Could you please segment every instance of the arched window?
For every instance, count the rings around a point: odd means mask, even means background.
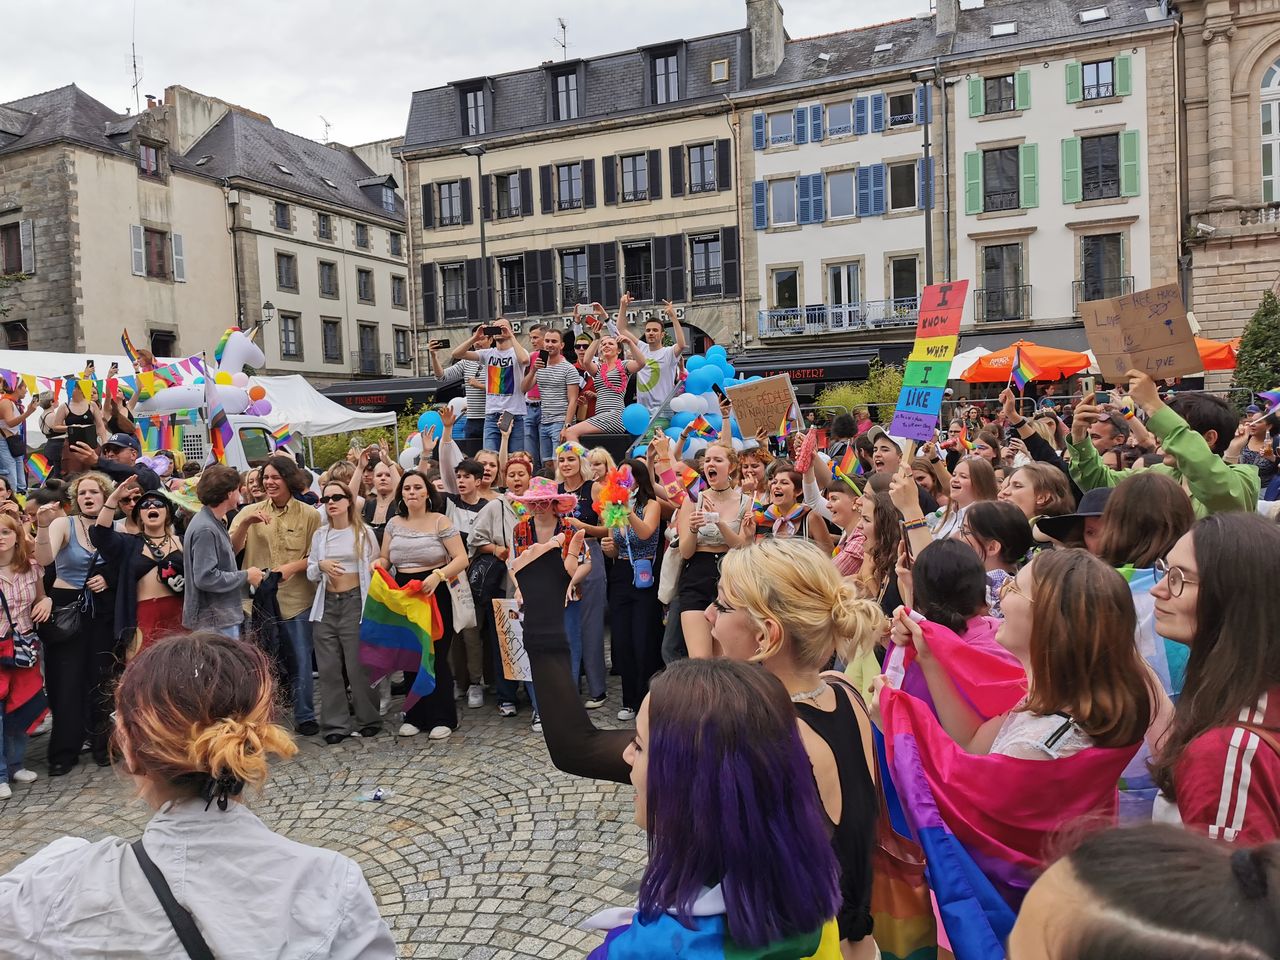
[[[1269,203],[1280,200],[1280,60],[1276,60],[1265,72],[1260,85],[1262,169],[1263,201]]]

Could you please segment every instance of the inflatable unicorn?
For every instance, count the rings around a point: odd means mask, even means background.
[[[243,371],[244,366],[259,367],[265,365],[265,356],[262,350],[252,339],[252,331],[247,332],[231,327],[225,333],[215,349],[205,375],[213,378],[219,399],[227,414],[242,414],[261,415],[271,412],[270,402],[265,399],[265,391],[259,386],[250,387],[248,377]],[[137,404],[136,409],[137,414],[160,414],[201,407],[205,401],[205,376],[197,376],[188,382],[157,391]]]

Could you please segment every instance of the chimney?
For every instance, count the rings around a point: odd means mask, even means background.
[[[784,57],[786,37],[783,20],[783,10],[778,0],[747,0],[748,27],[751,40],[751,78],[769,77],[776,73]]]
[[[959,0],[936,0],[935,25],[936,35],[940,37],[954,34],[956,30],[959,10]]]
[[[156,98],[152,95],[147,94],[145,97],[147,104],[147,110],[153,110],[157,105]]]

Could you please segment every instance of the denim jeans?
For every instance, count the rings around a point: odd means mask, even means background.
[[[545,462],[555,460],[555,450],[560,441],[560,436],[564,428],[564,419],[540,422],[539,437],[541,459]]]
[[[484,418],[472,418],[468,417],[465,421],[465,431],[464,438],[470,440],[476,440],[483,441],[485,421]]]
[[[529,403],[527,407],[527,412],[524,419],[525,441],[525,448],[534,459],[536,465],[548,457],[541,456],[540,435],[542,408],[540,403]]]
[[[26,492],[26,479],[25,462],[19,462],[13,455],[4,439],[0,437],[0,472],[7,480],[10,490],[17,492]]]
[[[293,675],[290,679],[295,725],[317,720],[314,706],[313,647],[309,608],[292,618],[280,621],[279,628],[283,638],[287,638],[291,648]]]
[[[498,421],[502,414],[496,413],[486,414],[484,429],[484,448],[496,451],[500,450],[501,434],[498,428]],[[525,450],[524,415],[514,415],[511,433],[509,438],[508,453]]]
[[[237,624],[224,627],[215,627],[209,628],[211,632],[217,633],[234,640],[241,639],[242,624]]]
[[[28,741],[28,733],[12,719],[6,727],[2,710],[0,710],[0,783],[7,784],[14,773],[23,768],[23,764]]]
[[[581,599],[568,603],[565,612],[565,629],[569,644],[573,681],[576,687],[580,667],[585,671],[589,697],[604,697],[606,689],[606,677],[603,638],[607,586],[603,552],[599,540],[587,540],[592,568],[584,581],[578,585]]]

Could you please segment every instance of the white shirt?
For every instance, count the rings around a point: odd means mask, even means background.
[[[653,351],[645,342],[641,341],[639,345],[639,351],[646,359],[646,366],[637,373],[637,401],[645,406],[652,415],[671,395],[675,388],[674,372],[677,365],[677,352],[675,346],[665,346]]]
[[[486,415],[500,413],[510,413],[516,416],[524,416],[527,411],[525,396],[520,386],[525,374],[525,365],[518,361],[514,348],[502,349],[491,348],[475,351],[482,366],[479,377],[486,383]]]

